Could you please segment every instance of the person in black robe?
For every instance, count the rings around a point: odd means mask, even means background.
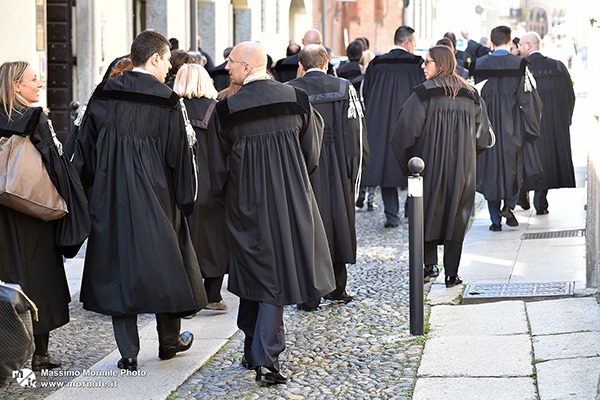
[[[283,323],[283,306],[308,302],[332,292],[335,288],[333,269],[327,238],[308,175],[315,171],[319,160],[323,130],[323,120],[310,104],[306,91],[271,80],[266,71],[266,57],[263,46],[256,42],[243,42],[234,47],[227,67],[230,72],[231,81],[242,86],[237,93],[218,103],[209,123],[208,154],[211,190],[216,199],[224,205],[230,245],[230,258],[228,290],[240,297],[238,326],[245,334],[243,365],[247,368],[256,370],[256,380],[261,383],[285,383],[289,378],[280,371],[278,356],[285,349],[285,336]]]
[[[398,113],[403,103],[407,100],[415,86],[425,81],[424,73],[420,66],[423,61],[422,57],[413,54],[416,43],[413,29],[407,26],[401,26],[396,31],[394,40],[395,46],[393,50],[372,60],[366,70],[362,88],[365,104],[365,116],[369,135],[368,139],[372,154],[370,164],[365,169],[362,175],[362,185],[367,186],[380,186],[384,204],[386,221],[383,227],[392,228],[399,226],[399,212],[398,187],[407,187],[407,178],[399,167],[389,143],[394,133]]]
[[[457,63],[455,71],[455,73],[464,79],[468,79],[469,75],[469,71]],[[437,41],[436,45],[443,45],[449,47],[456,54],[456,50],[453,43],[449,38],[445,37]]]
[[[477,42],[469,38],[469,34],[468,31],[461,31],[462,36],[467,40],[467,47],[465,51],[465,62],[463,66],[468,69],[470,69],[471,63],[477,59],[484,56],[492,54],[490,39],[484,36],[480,40],[480,42]]]
[[[521,38],[520,45],[521,54],[530,62],[530,69],[537,83],[537,92],[540,97],[543,107],[540,130],[540,137],[536,143],[543,169],[542,173],[526,179],[524,183],[524,191],[535,190],[534,205],[537,215],[549,214],[547,197],[548,189],[557,188],[570,188],[576,185],[571,151],[570,128],[575,102],[575,95],[570,74],[565,66],[561,61],[546,57],[539,52],[541,39],[536,32],[529,32]],[[529,206],[529,201],[524,205]]]
[[[50,356],[48,350],[50,331],[69,323],[69,312],[68,305],[71,299],[64,268],[62,251],[57,245],[57,232],[59,220],[45,222],[0,204],[0,281],[18,284],[26,295],[36,304],[38,319],[33,318],[33,329],[35,348],[31,363],[33,371],[60,367],[61,363]],[[64,169],[72,167],[68,160],[62,163],[55,159],[46,159],[43,145],[55,147],[61,157],[65,157],[62,152],[62,146],[56,137],[50,121],[40,108],[31,105],[39,101],[39,92],[43,85],[30,65],[23,61],[5,62],[0,68],[0,86],[4,88],[13,88],[0,94],[0,138],[9,138],[14,135],[27,136],[41,154],[46,169],[51,177],[53,171],[63,179],[68,179],[68,174],[79,180],[74,170],[70,174]],[[50,134],[44,137],[43,131]],[[67,204],[70,212],[74,211]]]
[[[399,164],[405,174],[409,175],[408,162],[412,157],[421,157],[426,165],[423,171],[424,258],[425,269],[424,274],[425,282],[437,273],[437,245],[444,245],[445,287],[452,287],[463,282],[458,275],[463,242],[468,228],[476,190],[476,156],[487,149],[489,138],[489,122],[484,102],[473,88],[455,72],[456,62],[453,51],[444,45],[430,48],[422,67],[427,78],[426,82],[416,87],[414,92],[404,104],[400,112],[394,135],[391,143]]]
[[[193,314],[208,304],[185,217],[193,212],[198,190],[195,164],[196,142],[195,134],[187,118],[183,101],[163,83],[169,64],[169,43],[162,34],[152,31],[144,31],[137,36],[131,47],[131,58],[135,68],[100,84],[90,100],[75,139],[73,162],[79,173],[89,199],[92,228],[88,241],[80,296],[84,309],[112,316],[116,341],[122,356],[117,365],[121,369],[136,370],[139,341],[137,329],[137,313],[156,313],[160,359],[169,359],[191,347],[194,336],[189,332],[180,333],[181,316]]]
[[[227,59],[233,47],[227,47],[223,52],[223,57],[225,60],[223,63],[215,67],[210,73],[210,77],[212,78],[215,88],[218,92],[228,87],[230,83],[229,74],[225,67],[227,63]]]
[[[477,190],[484,195],[487,201],[492,223],[489,229],[495,231],[502,231],[502,217],[506,218],[507,225],[513,227],[519,225],[513,211],[516,205],[523,177],[538,174],[542,169],[536,149],[532,144],[539,136],[539,123],[541,116],[541,104],[535,89],[535,80],[528,70],[529,61],[510,53],[511,29],[505,26],[499,26],[492,30],[491,39],[496,49],[493,54],[479,58],[472,63],[470,71],[477,83],[487,80],[480,94],[485,99],[489,117],[496,135],[496,145],[477,159]],[[504,204],[501,210],[502,200]]]
[[[202,40],[200,36],[197,36],[197,46],[198,52],[200,52],[206,59],[206,63],[203,67],[210,73],[215,66],[214,62],[212,58],[206,51],[202,50]]]
[[[296,43],[297,48],[297,52],[283,59],[278,61],[273,71],[276,78],[279,82],[287,82],[298,77],[299,59],[299,54],[300,48]],[[319,30],[313,29],[309,29],[302,38],[302,45],[305,46],[312,44],[322,45],[322,35]],[[336,72],[331,63],[328,63],[327,73],[336,77]]]
[[[204,281],[204,286],[209,303],[204,309],[217,310],[227,310],[228,306],[223,300],[220,292],[225,274],[227,273],[229,261],[229,250],[223,206],[213,199],[210,189],[210,180],[208,172],[207,139],[208,122],[216,104],[217,91],[212,84],[210,76],[204,68],[197,64],[188,64],[181,67],[175,80],[174,91],[182,97],[192,126],[195,132],[198,143],[197,161],[198,179],[198,196],[194,213],[187,218],[192,240]]]
[[[339,66],[337,70],[337,76],[351,81],[355,78],[360,77],[363,73],[362,68],[359,62],[362,56],[363,52],[363,46],[362,42],[356,40],[349,44],[346,50],[346,53],[348,57],[348,61],[344,64]]]
[[[177,73],[183,64],[187,64],[194,63],[194,60],[192,56],[186,52],[181,50],[175,50],[171,52],[171,56],[170,61],[171,67],[168,72],[164,82],[169,88],[173,89],[174,84]]]
[[[347,276],[346,263],[356,263],[356,237],[354,204],[355,188],[361,168],[368,164],[369,152],[366,127],[362,113],[362,108],[353,86],[347,80],[334,77],[326,74],[327,62],[327,51],[320,45],[309,45],[302,50],[299,56],[301,72],[306,73],[300,78],[290,81],[290,85],[306,90],[311,104],[324,119],[324,134],[318,169],[310,179],[327,235],[336,281],[336,289],[325,296],[324,299],[347,303],[355,298],[346,292]],[[312,311],[318,309],[320,298],[310,303],[299,304],[298,308],[307,311]]]

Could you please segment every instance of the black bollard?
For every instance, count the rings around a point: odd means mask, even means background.
[[[422,159],[418,157],[412,157],[408,163],[408,167],[413,175],[408,178],[408,197],[409,219],[409,263],[410,333],[413,335],[424,335],[424,330],[424,244],[423,221],[423,179],[419,174],[424,168],[424,163]]]

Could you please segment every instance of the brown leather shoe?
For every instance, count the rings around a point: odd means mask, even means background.
[[[52,369],[57,368],[61,366],[60,360],[53,360],[47,352],[45,355],[38,355],[34,354],[31,362],[32,366],[32,370],[35,372],[39,372],[43,369]]]

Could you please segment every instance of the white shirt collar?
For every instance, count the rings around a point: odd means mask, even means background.
[[[136,72],[148,74],[153,75],[150,71],[141,67],[134,67],[132,71],[132,72]]]

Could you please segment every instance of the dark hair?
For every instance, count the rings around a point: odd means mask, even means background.
[[[230,54],[233,49],[233,47],[228,47],[224,49],[223,54],[223,58],[226,59],[228,58]]]
[[[356,40],[351,43],[348,46],[346,50],[346,54],[348,57],[349,61],[359,61],[362,56],[364,49],[363,43],[357,40]]]
[[[365,37],[362,38],[365,44],[364,49],[365,47],[365,50],[369,49],[370,45],[369,40]]]
[[[406,26],[400,26],[396,31],[394,37],[394,43],[395,45],[399,45],[403,44],[406,40],[410,40],[415,31],[413,28]]]
[[[156,53],[162,57],[170,48],[170,44],[166,37],[155,31],[146,30],[142,32],[136,37],[131,46],[131,53],[130,57],[135,68],[136,67],[144,66],[151,56]]]
[[[326,50],[323,46],[319,45],[318,50],[311,46],[307,51],[306,46],[299,54],[299,61],[302,65],[306,71],[312,68],[316,68],[323,69],[327,65],[328,61],[328,55]]]
[[[441,39],[436,43],[436,46],[440,46],[438,45],[449,47],[453,52],[455,49],[454,44],[450,38],[446,37],[445,37]]]
[[[184,51],[176,50],[171,52],[170,64],[171,62],[171,68],[168,72],[168,76],[176,76],[180,68],[183,64],[190,63],[194,63],[194,59],[191,55]]]
[[[115,65],[110,74],[109,79],[124,74],[125,71],[129,71],[133,69],[133,64],[130,58],[129,57],[125,57],[125,58],[120,59]]]
[[[286,56],[289,56],[294,55],[299,53],[301,49],[300,45],[299,45],[295,43],[290,43],[292,44],[289,44],[286,50]]]
[[[510,27],[506,26],[498,26],[492,29],[490,38],[495,47],[505,45],[511,42],[511,36],[512,32]]]
[[[444,38],[447,38],[452,41],[452,42],[455,48],[456,46],[457,40],[455,34],[452,32],[446,32],[448,33],[444,34]]]
[[[456,72],[456,60],[453,51],[448,47],[443,45],[431,47],[428,52],[430,56],[435,62],[437,69],[436,75],[432,78],[437,86],[444,87],[445,93],[453,98],[456,97],[460,89],[464,88],[474,93],[474,89],[460,76]]]
[[[520,44],[520,38],[516,37],[514,38],[513,38],[512,42],[514,43],[517,48],[519,48]]]
[[[178,39],[174,38],[169,39],[169,40],[171,47],[172,50],[178,50],[179,48],[179,43]]]

